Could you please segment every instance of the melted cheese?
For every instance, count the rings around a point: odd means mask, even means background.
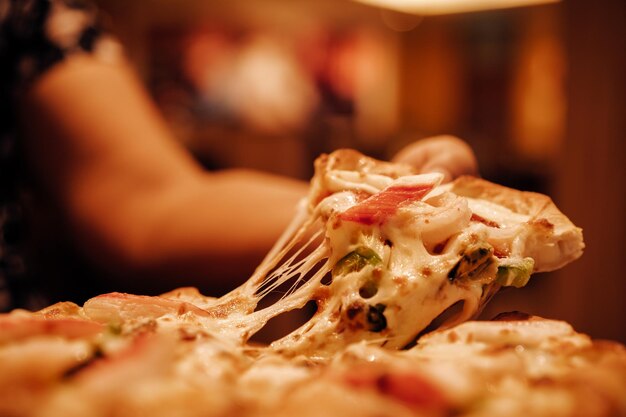
[[[438,186],[442,178],[441,174],[403,175],[396,178],[378,173],[332,169],[317,171],[309,199],[301,205],[301,213],[248,282],[242,287],[218,301],[216,309],[229,312],[221,323],[223,328],[245,341],[275,316],[302,307],[310,300],[316,300],[318,307],[316,315],[302,327],[272,344],[271,348],[283,354],[308,356],[318,358],[329,357],[349,344],[364,340],[391,348],[401,348],[409,343],[436,318],[453,305],[463,302],[463,310],[446,322],[448,326],[467,320],[476,314],[497,289],[494,283],[497,264],[516,259],[525,259],[529,254],[528,217],[492,202],[455,195],[447,185]],[[341,214],[360,204],[365,204],[363,194],[374,195],[400,187],[410,187],[416,184],[431,184],[435,187],[421,199],[402,204],[382,217],[385,221],[361,223],[357,220],[342,220]],[[363,267],[359,270],[333,276],[331,285],[321,283],[343,257],[365,247],[381,260],[380,265]],[[476,246],[494,249],[501,259],[491,256],[479,277],[463,276],[457,279],[453,271]],[[263,309],[252,312],[262,297],[279,287],[288,285],[292,288],[277,302]],[[473,221],[475,214],[486,222]],[[372,294],[362,291],[366,285]]]
[[[364,191],[362,180],[369,188],[374,184],[387,187],[425,183],[439,184],[441,176],[437,174],[401,177],[396,180],[383,181],[375,175],[358,176],[332,170],[327,181],[331,186],[322,195],[337,189],[310,211],[310,217],[299,231],[312,225],[320,218],[325,221],[325,238],[320,246],[312,251],[299,266],[293,256],[279,265],[279,255],[272,258],[257,271],[280,271],[260,281],[270,289],[282,285],[294,276],[307,283],[285,296],[280,302],[253,314],[242,316],[236,327],[246,328],[245,335],[249,334],[269,319],[288,310],[301,307],[311,299],[318,300],[318,312],[307,324],[284,338],[273,343],[272,348],[284,354],[303,354],[315,357],[327,357],[351,343],[366,339],[391,348],[400,348],[407,344],[434,319],[451,306],[460,301],[465,303],[463,311],[455,320],[466,320],[480,308],[484,283],[465,281],[460,285],[452,282],[448,275],[465,249],[472,242],[484,238],[485,233],[468,227],[472,213],[465,199],[438,189],[426,196],[427,201],[404,205],[382,224],[366,225],[351,221],[337,221],[338,215],[359,203],[356,194]],[[368,267],[344,275],[334,276],[330,286],[321,285],[321,280],[339,260],[360,247],[365,247],[375,252],[382,262],[380,267]],[[366,296],[361,295],[361,288],[374,274],[377,281],[375,294]],[[367,321],[370,314],[383,315],[381,328],[372,330]],[[450,241],[446,250],[439,253],[432,252],[437,243]],[[282,250],[273,252],[283,254],[295,248],[294,237]],[[324,264],[311,276],[311,265]],[[258,288],[253,286],[255,296],[259,294]]]

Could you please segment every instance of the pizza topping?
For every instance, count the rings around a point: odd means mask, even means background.
[[[368,265],[375,267],[381,265],[382,261],[379,255],[373,249],[363,246],[359,246],[359,247],[342,258],[340,259],[332,270],[333,276],[342,275],[346,275],[346,274],[359,271]]]
[[[420,200],[430,192],[437,185],[441,182],[442,176],[435,174],[424,174],[426,175],[409,176],[400,178],[384,189],[380,192],[373,195],[364,201],[350,208],[339,215],[340,220],[356,222],[371,226],[371,225],[382,224],[395,214],[400,207],[409,203]]]
[[[525,259],[513,260],[509,260],[505,263],[501,263],[498,267],[496,281],[499,284],[503,286],[512,286],[518,288],[524,287],[528,282],[532,273],[534,265],[534,260],[531,258],[523,258]]]
[[[367,321],[369,324],[369,330],[373,332],[379,332],[383,330],[387,327],[387,321],[383,313],[384,313],[386,307],[383,303],[379,303],[373,306],[371,304],[368,309],[367,316]]]
[[[493,254],[494,250],[492,246],[485,242],[470,245],[466,248],[458,262],[454,266],[447,274],[448,279],[452,282],[459,280],[474,280],[480,277],[485,278],[481,281],[489,280],[494,276],[488,272],[495,272],[490,270],[494,263]]]
[[[396,186],[390,187],[384,191],[347,210],[338,217],[342,220],[356,222],[367,225],[382,224],[397,211],[401,204],[421,199],[433,187],[429,185],[420,185],[416,186]]]
[[[360,280],[362,284],[359,290],[359,295],[364,298],[370,298],[376,295],[381,277],[381,271],[382,259],[375,251],[365,246],[360,246],[339,260],[332,271],[333,277],[336,277],[360,271],[367,266],[373,267],[369,273],[361,274]]]
[[[365,329],[369,331],[377,333],[383,331],[387,326],[387,321],[384,314],[386,307],[384,304],[380,303],[373,305],[369,305],[359,301],[356,301],[346,308],[346,316],[348,327],[354,330]]]

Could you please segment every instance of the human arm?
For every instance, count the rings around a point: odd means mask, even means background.
[[[119,275],[172,280],[169,285],[190,285],[203,279],[232,280],[249,271],[276,239],[295,211],[296,202],[307,192],[304,183],[255,172],[238,170],[212,174],[204,172],[172,136],[133,72],[123,60],[107,63],[90,56],[77,55],[70,57],[43,75],[30,89],[23,106],[26,153],[33,171],[68,221],[71,235],[91,260]]]

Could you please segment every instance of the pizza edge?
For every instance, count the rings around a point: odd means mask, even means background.
[[[483,200],[497,204],[517,213],[528,216],[529,220],[524,226],[525,231],[536,236],[536,243],[539,249],[534,252],[538,254],[535,258],[535,272],[552,271],[560,268],[580,257],[585,247],[582,229],[574,225],[570,219],[559,210],[551,198],[546,195],[534,192],[516,190],[511,188],[493,183],[483,179],[471,176],[460,176],[450,184],[450,191],[460,196]],[[549,249],[558,253],[550,259],[543,259],[541,251],[545,249]]]

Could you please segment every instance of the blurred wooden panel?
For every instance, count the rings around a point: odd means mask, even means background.
[[[597,337],[617,339],[626,342],[626,274],[623,267],[626,257],[626,115],[626,2],[619,0],[569,0],[566,4],[569,65],[569,104],[568,129],[559,172],[556,199],[565,212],[578,224],[583,227],[587,247],[583,258],[558,275],[558,290],[554,295],[554,304],[562,313],[562,318],[572,321],[580,330],[588,332]]]
[[[465,90],[464,77],[465,65],[462,54],[462,45],[456,35],[455,27],[449,19],[441,18],[422,22],[418,28],[404,36],[404,43],[402,76],[403,110],[406,126],[409,130],[426,134],[448,133],[451,127],[458,126],[464,106]]]
[[[521,310],[544,317],[568,321],[578,330],[597,338],[615,339],[626,343],[626,275],[624,271],[626,256],[626,140],[626,57],[625,2],[608,0],[594,2],[583,0],[564,1],[567,68],[567,104],[566,131],[554,166],[549,170],[554,176],[548,192],[562,211],[576,224],[583,228],[586,248],[582,258],[556,272],[536,275],[525,289],[502,291],[485,310],[484,317],[489,318],[502,311]]]

